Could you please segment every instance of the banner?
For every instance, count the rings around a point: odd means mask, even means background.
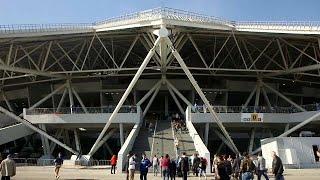
[[[241,122],[263,122],[263,113],[241,113]]]

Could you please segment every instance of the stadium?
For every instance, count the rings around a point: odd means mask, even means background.
[[[86,24],[36,24],[0,25],[0,34],[1,106],[0,153],[16,153],[17,158],[33,160],[49,159],[61,152],[70,160],[85,159],[97,160],[110,159],[113,153],[119,156],[118,170],[123,168],[126,154],[130,152],[161,155],[167,152],[172,158],[179,155],[173,142],[176,137],[179,141],[179,151],[190,155],[196,152],[210,160],[215,153],[235,154],[247,151],[254,154],[261,151],[261,139],[279,137],[319,136],[320,83],[318,79],[320,75],[320,24],[313,22],[239,22],[171,8],[157,8]],[[177,133],[174,128],[174,119],[180,119],[185,127],[185,133]]]

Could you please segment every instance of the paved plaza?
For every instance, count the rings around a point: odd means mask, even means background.
[[[111,175],[109,169],[75,168],[63,168],[61,171],[61,175],[60,179],[67,180],[103,180],[107,179],[118,180],[125,180],[126,174],[115,175]],[[16,180],[47,180],[54,179],[53,167],[17,167],[17,175],[11,179]],[[304,170],[296,169],[285,170],[285,180],[320,180],[320,173],[319,169],[302,169]],[[160,176],[154,178],[153,174],[149,174],[148,177],[149,180],[161,180]],[[194,180],[200,178],[195,177],[190,177],[189,179]],[[138,180],[140,175],[137,173],[135,179]],[[214,179],[212,175],[207,179],[211,180]],[[180,177],[176,179],[181,179]]]

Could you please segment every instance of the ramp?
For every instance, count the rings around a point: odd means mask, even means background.
[[[17,124],[9,126],[2,128],[0,128],[0,145],[13,141],[18,139],[32,134],[35,133],[35,132],[21,123]]]

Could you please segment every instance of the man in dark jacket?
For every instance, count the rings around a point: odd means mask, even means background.
[[[198,178],[198,170],[200,162],[200,157],[199,159],[198,154],[195,154],[195,156],[192,163],[193,167],[192,166],[193,174],[194,176],[195,174]]]
[[[185,152],[183,152],[181,159],[179,163],[179,167],[180,167],[182,174],[183,180],[187,180],[188,173],[189,169],[189,161],[188,157],[187,157]]]
[[[283,170],[283,165],[281,159],[277,156],[275,152],[272,152],[273,161],[272,164],[272,172],[275,176],[275,180],[282,180],[284,179],[283,174],[284,168]]]
[[[151,163],[149,159],[147,158],[145,154],[142,154],[142,159],[140,165],[140,180],[147,180],[147,178],[148,168],[151,167]]]

